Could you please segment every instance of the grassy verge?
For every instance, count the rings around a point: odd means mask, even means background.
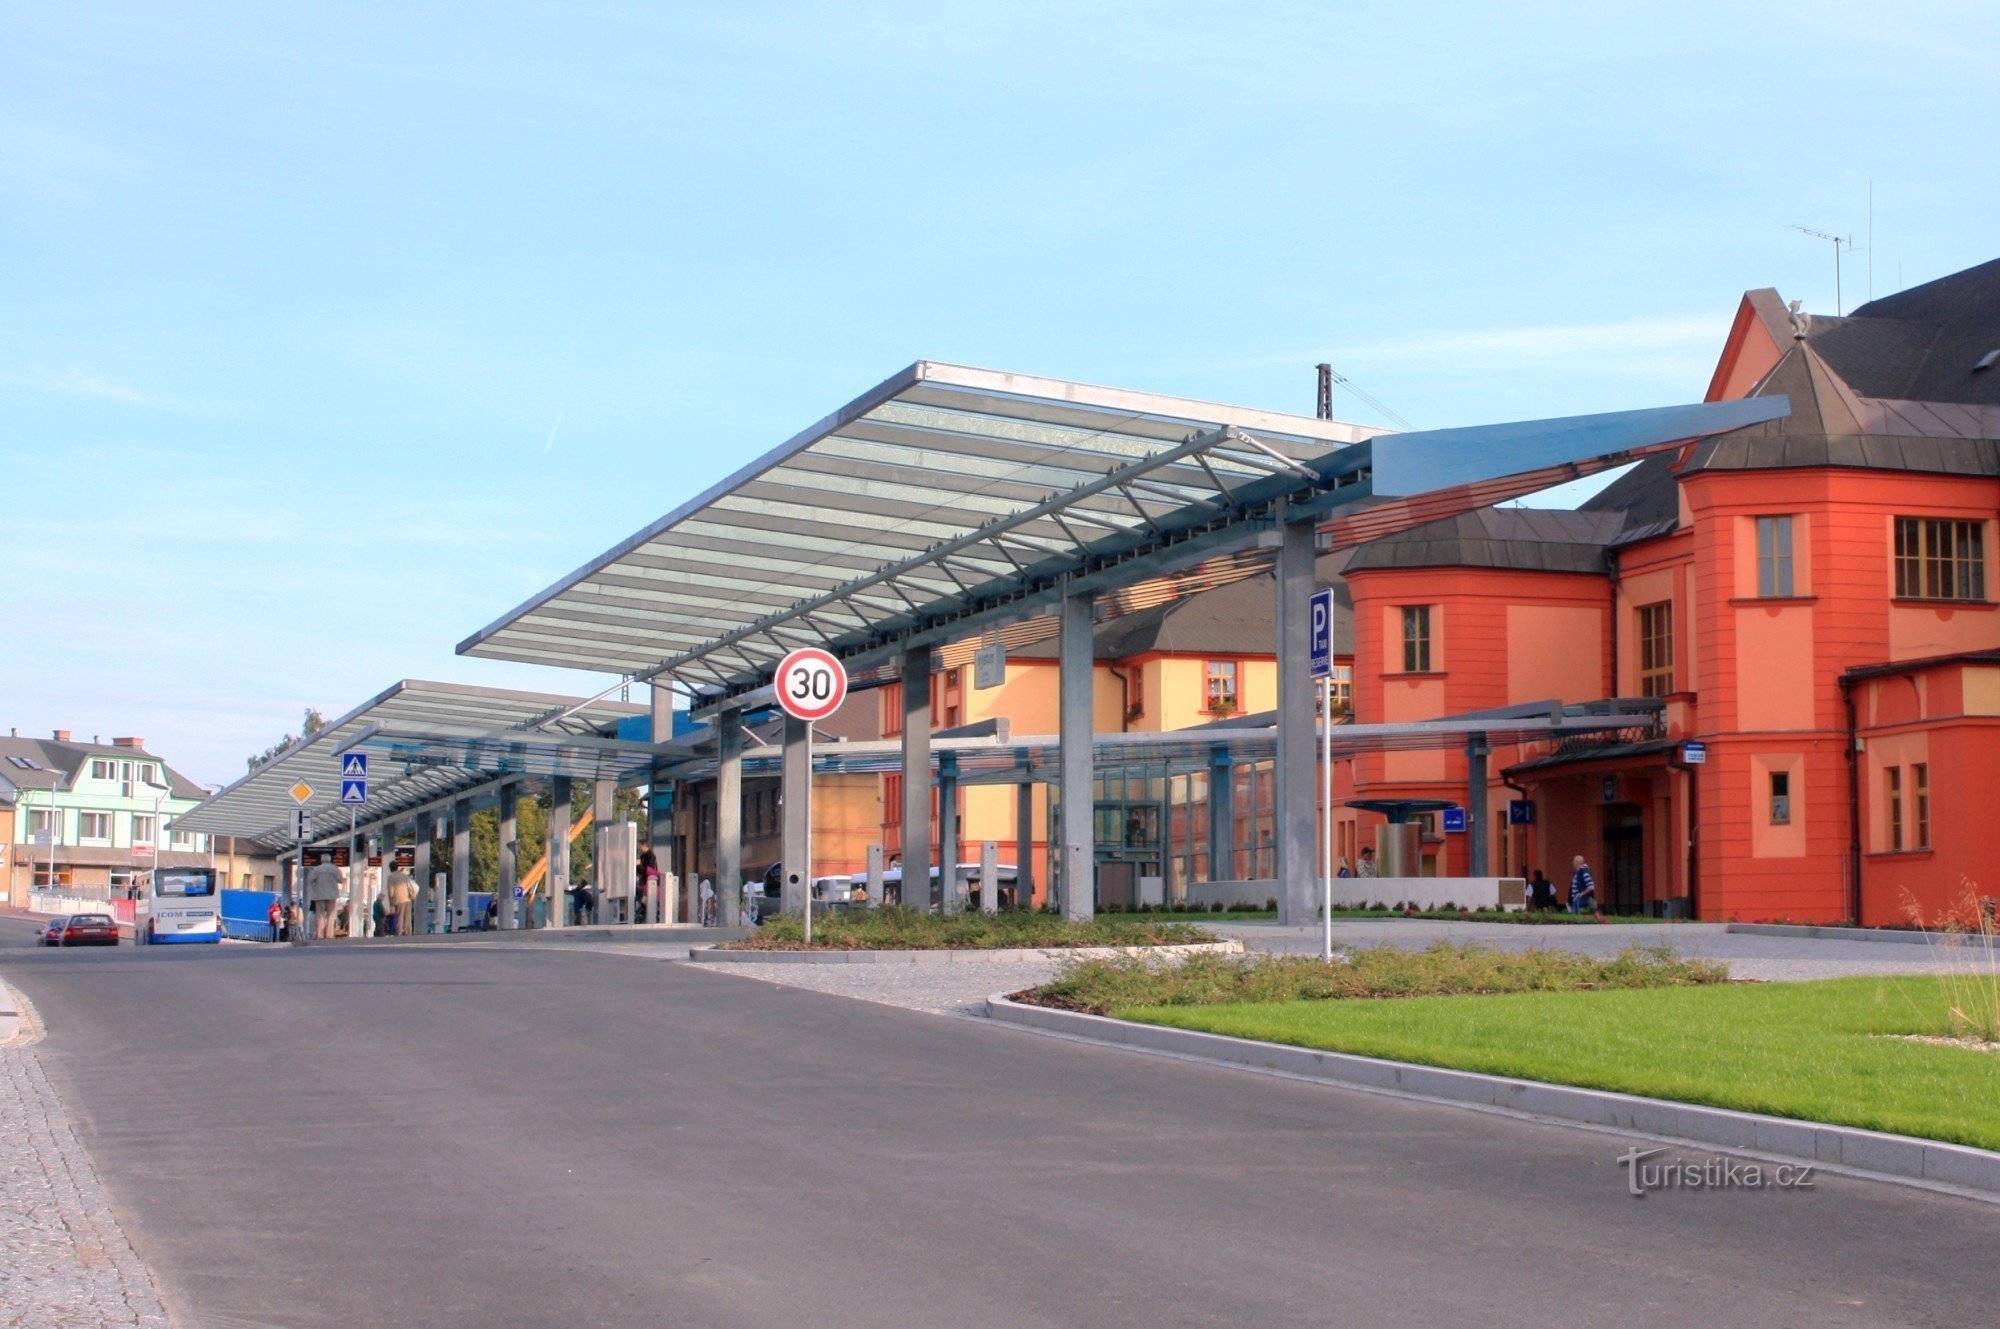
[[[1187,923],[1169,923],[1127,918],[1100,918],[1090,923],[1074,923],[1044,912],[1009,911],[991,915],[964,913],[947,916],[894,907],[846,911],[813,921],[812,950],[845,950],[1053,948],[1131,946],[1196,943],[1218,940],[1212,933]],[[749,939],[726,944],[728,949],[805,950],[802,919],[786,917],[765,921]]]
[[[1953,1028],[1953,994],[1947,980],[1898,977],[1776,984],[1707,984],[1585,991],[1526,991],[1494,996],[1420,996],[1398,1001],[1285,1000],[1119,1007],[1112,1012],[1122,1018],[1243,1037],[1845,1125],[2000,1149],[2000,1054],[1915,1042],[1887,1035],[1940,1035]]]
[[[1310,956],[1197,955],[1170,964],[1139,957],[1072,962],[1052,981],[1033,991],[1032,1001],[1101,1014],[1120,1014],[1134,1007],[1189,1007],[1239,1003],[1323,1002],[1332,1000],[1714,984],[1726,980],[1726,967],[1714,962],[1684,959],[1666,947],[1631,947],[1612,958],[1589,957],[1559,950],[1512,952],[1474,944],[1441,943],[1422,949],[1381,947],[1358,950],[1332,966]]]

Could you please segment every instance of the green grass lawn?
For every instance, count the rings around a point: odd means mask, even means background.
[[[1905,1042],[1878,1034],[1943,1034],[1948,1024],[1946,987],[1924,976],[1795,982],[1348,1000],[1301,1000],[1119,1008],[1114,1015],[1143,1022],[1540,1081],[1617,1091],[2000,1149],[2000,1054]]]

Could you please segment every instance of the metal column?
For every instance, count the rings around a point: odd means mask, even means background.
[[[1237,880],[1234,803],[1233,760],[1228,751],[1214,751],[1210,757],[1208,783],[1208,879],[1214,883]]]
[[[551,779],[547,820],[546,869],[543,884],[548,928],[565,927],[569,905],[570,867],[569,837],[572,793],[570,776],[556,776]]]
[[[673,822],[674,788],[656,766],[649,774],[648,797],[648,846],[654,854],[662,875],[659,885],[659,898],[651,902],[648,922],[675,923],[688,921],[680,901],[680,884],[673,858]]]
[[[608,874],[607,855],[593,850],[593,886],[597,901],[596,918],[587,921],[599,924],[618,921],[613,903],[614,885]],[[596,779],[592,783],[593,832],[600,844],[604,832],[612,825],[615,815],[617,782],[609,779]]]
[[[1065,593],[1061,601],[1059,655],[1059,757],[1062,867],[1060,890],[1062,915],[1067,919],[1085,921],[1094,917],[1095,893],[1094,858],[1094,655],[1092,594]]]
[[[1277,568],[1277,752],[1274,770],[1274,822],[1279,923],[1299,926],[1315,919],[1316,788],[1314,683],[1310,666],[1310,598],[1314,589],[1315,527],[1311,521],[1281,523]]]
[[[740,710],[724,710],[714,718],[718,740],[718,765],[715,783],[716,811],[716,864],[717,922],[726,928],[743,925],[741,819],[742,806],[741,759],[743,742]]]
[[[1467,839],[1469,859],[1466,875],[1470,877],[1486,876],[1490,868],[1489,837],[1488,756],[1490,752],[1486,733],[1478,732],[1467,736],[1465,751],[1468,765]]]
[[[1015,817],[1016,839],[1016,865],[1017,879],[1015,900],[1017,908],[1032,908],[1035,882],[1033,856],[1035,838],[1033,825],[1034,783],[1024,767],[1020,783],[1016,787]]]
[[[349,832],[348,919],[344,935],[351,938],[365,937],[367,933],[369,894],[366,888],[367,862],[367,834],[355,828]]]
[[[515,893],[518,881],[518,784],[510,781],[501,783],[498,793],[497,878],[493,904],[497,911],[494,926],[501,929],[514,929],[521,925],[517,915]]]
[[[448,906],[449,927],[453,930],[463,929],[469,921],[469,896],[471,881],[471,828],[472,804],[469,799],[460,799],[452,804],[452,862]]]
[[[927,645],[904,650],[901,669],[902,691],[902,871],[901,902],[907,906],[927,910],[932,902],[926,885],[931,859],[931,727],[930,684],[933,654]]]
[[[783,721],[781,767],[781,911],[788,916],[802,916],[809,900],[811,873],[809,858],[810,820],[809,723],[788,715]]]
[[[957,753],[946,752],[939,755],[937,784],[938,814],[939,906],[941,913],[959,912],[960,904],[956,874],[957,869],[959,828]]]
[[[436,913],[432,875],[433,850],[436,832],[433,813],[426,811],[417,813],[415,820],[414,859],[412,872],[418,883],[418,894],[411,925],[418,932],[431,932]]]

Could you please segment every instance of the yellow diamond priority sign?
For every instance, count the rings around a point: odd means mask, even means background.
[[[295,802],[300,805],[307,803],[313,796],[315,791],[305,782],[301,781],[291,786],[288,792]]]

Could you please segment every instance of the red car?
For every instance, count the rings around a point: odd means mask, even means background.
[[[79,914],[52,919],[45,930],[42,944],[49,946],[95,945],[118,945],[120,940],[118,925],[110,914]]]

